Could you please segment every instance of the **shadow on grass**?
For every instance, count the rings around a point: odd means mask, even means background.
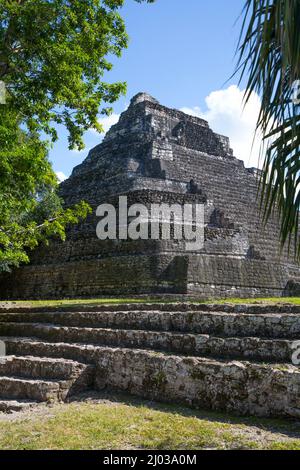
[[[147,408],[156,411],[175,414],[183,417],[194,418],[214,423],[254,427],[263,431],[274,433],[279,433],[289,438],[300,439],[300,420],[279,418],[270,418],[242,416],[224,412],[220,412],[201,409],[190,408],[185,405],[165,403],[147,399],[112,390],[102,391],[104,392],[89,391],[70,398],[69,402],[76,403],[81,403],[85,402],[94,404],[107,402],[139,408]]]

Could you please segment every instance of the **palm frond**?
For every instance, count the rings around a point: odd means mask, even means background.
[[[261,201],[265,222],[269,219],[275,208],[279,213],[281,224],[281,241],[283,246],[287,241],[289,246],[293,243],[296,255],[300,257],[299,230],[300,182],[300,105],[292,101],[293,83],[300,78],[300,0],[247,0],[243,11],[244,17],[240,39],[238,69],[241,77],[248,75],[245,103],[247,103],[252,93],[257,92],[261,97],[262,102],[257,124],[257,129],[261,131],[263,136],[262,154],[264,159],[263,170],[260,186]]]

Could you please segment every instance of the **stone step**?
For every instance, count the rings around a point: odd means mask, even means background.
[[[99,390],[108,389],[122,391],[146,398],[186,404],[190,406],[232,412],[239,414],[249,414],[261,416],[288,416],[300,419],[300,369],[290,364],[262,364],[251,361],[241,361],[219,360],[209,358],[184,356],[146,350],[119,348],[100,347],[88,345],[61,343],[47,343],[35,339],[7,338],[7,348],[15,353],[29,354],[33,356],[66,357],[73,360],[88,361],[95,364],[95,388]]]
[[[274,365],[240,361],[219,361],[207,358],[185,357],[148,351],[113,349],[107,349],[101,352],[98,359],[96,377],[96,387],[99,391],[105,388],[121,391],[153,400],[186,404],[190,406],[234,413],[241,415],[272,416],[276,417],[280,416],[300,418],[300,368],[288,364]]]
[[[5,336],[33,337],[50,342],[58,342],[95,344],[101,346],[107,346],[131,348],[148,349],[189,355],[234,358],[247,358],[265,361],[280,362],[290,362],[293,354],[293,341],[285,339],[267,339],[256,337],[223,337],[215,335],[188,334],[177,332],[134,330],[126,330],[91,328],[63,327],[45,324],[15,323],[1,323],[0,328],[0,335]]]
[[[140,303],[106,304],[84,304],[57,306],[35,307],[0,307],[0,314],[21,313],[37,313],[41,312],[48,313],[61,312],[65,313],[70,312],[116,312],[141,311],[186,312],[198,311],[201,312],[213,312],[236,313],[261,314],[267,313],[271,314],[286,313],[300,314],[300,305],[282,304],[236,304],[208,304],[187,302],[167,303],[152,303],[142,302]]]
[[[39,402],[50,402],[59,400],[63,400],[67,397],[70,385],[68,381],[57,381],[32,379],[19,377],[7,376],[0,376],[0,398],[30,399]]]
[[[103,349],[94,345],[72,344],[62,342],[60,343],[52,343],[41,340],[37,338],[11,337],[0,337],[6,344],[7,350],[7,354],[11,355],[53,358],[62,359],[62,358],[77,361],[91,365],[95,365],[97,362],[97,355]]]
[[[68,397],[86,390],[93,386],[94,381],[95,369],[94,365],[89,365],[62,358],[40,357],[37,355],[27,355],[22,349],[22,342],[19,342],[18,356],[10,355],[1,358],[0,365],[0,398],[4,400],[0,411],[17,411],[19,406],[6,407],[5,403],[8,399],[12,399],[20,401],[29,400],[37,402],[42,402],[59,401],[64,400]],[[20,411],[24,407],[20,406]]]
[[[22,313],[0,314],[0,323],[48,323],[61,326],[109,328],[120,329],[189,332],[201,334],[212,334],[226,336],[256,336],[268,338],[283,338],[296,339],[300,338],[300,315],[284,313],[270,314],[263,313],[259,314],[212,312],[180,312],[138,311],[102,312],[68,312]]]
[[[276,359],[275,354],[271,359],[267,360],[257,359],[257,354],[246,356],[234,357],[221,355],[203,354],[188,354],[187,352],[177,351],[154,350],[150,348],[143,347],[139,348],[109,345],[89,344],[69,342],[48,342],[39,338],[33,337],[32,338],[0,337],[0,338],[6,342],[8,354],[38,357],[64,358],[76,361],[92,364],[97,364],[99,354],[103,351],[120,349],[136,351],[135,350],[152,352],[155,354],[163,353],[167,355],[177,354],[183,357],[191,356],[211,358],[222,361],[231,360],[241,360],[260,363],[261,362],[271,364],[292,364],[291,355],[285,362],[281,356],[281,360]]]
[[[146,304],[105,305],[75,308],[17,309],[15,313],[0,308],[0,340],[5,342],[8,356],[0,358],[0,411],[9,412],[21,410],[40,402],[63,400],[90,387],[120,391],[151,399],[187,404],[191,406],[259,416],[286,416],[300,419],[300,368],[292,365],[293,342],[300,339],[300,306],[289,306],[178,304]]]
[[[17,412],[25,411],[32,408],[38,404],[38,402],[35,402],[31,400],[27,400],[21,401],[23,400],[17,400],[10,399],[6,400],[0,400],[0,412],[6,413],[10,413]]]
[[[0,375],[8,376],[16,376],[25,378],[38,379],[74,380],[79,380],[79,378],[83,379],[84,376],[88,382],[88,376],[92,374],[91,366],[70,360],[65,359],[45,358],[25,356],[26,357],[18,356],[6,356],[0,360]]]

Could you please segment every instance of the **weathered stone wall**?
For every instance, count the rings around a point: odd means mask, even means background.
[[[281,252],[279,244],[279,225],[275,215],[265,228],[260,221],[257,193],[257,170],[245,168],[243,162],[234,157],[227,138],[214,133],[209,127],[206,121],[160,105],[157,101],[145,94],[139,94],[133,100],[128,110],[121,115],[119,123],[112,127],[101,144],[91,150],[86,160],[74,170],[71,177],[61,185],[61,194],[68,206],[83,199],[89,202],[93,208],[93,214],[83,223],[70,229],[66,243],[54,242],[48,247],[39,247],[33,255],[31,265],[18,270],[11,276],[1,277],[1,298],[28,297],[87,296],[128,293],[158,293],[162,292],[192,294],[200,297],[282,295],[288,292],[287,286],[296,286],[300,279],[299,268],[285,250]],[[116,204],[119,195],[128,195],[128,205],[135,203],[169,203],[200,202],[205,204],[205,247],[199,252],[187,252],[184,241],[156,241],[152,240],[124,241],[99,241],[96,236],[96,207],[103,202]],[[191,194],[190,183],[192,179],[198,189],[197,194]]]
[[[300,306],[281,304],[246,305],[183,303],[164,304],[99,304],[24,308],[14,307],[0,309],[0,339],[5,342],[8,356],[0,363],[0,411],[23,406],[24,401],[32,403],[42,401],[64,400],[74,394],[92,387],[99,390],[122,391],[150,399],[187,404],[194,407],[261,416],[279,416],[300,419],[300,368],[292,363],[292,357],[300,332]]]
[[[242,415],[249,414],[260,416],[288,416],[299,417],[299,397],[300,375],[294,368],[273,367],[235,361],[227,362],[188,357],[180,359],[175,356],[166,356],[162,354],[144,351],[120,350],[116,352],[107,350],[99,359],[96,372],[96,387],[100,390],[107,387],[128,392],[139,396],[171,402],[178,402],[192,406],[216,410],[220,409]]]

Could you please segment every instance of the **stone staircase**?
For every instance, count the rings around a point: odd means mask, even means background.
[[[300,417],[300,368],[292,364],[293,343],[300,339],[300,307],[292,306],[172,304],[148,304],[109,305],[63,308],[0,310],[0,339],[6,343],[7,356],[0,359],[0,411],[8,412],[28,408],[39,402],[65,401],[71,396],[90,388],[124,391],[146,398],[184,404],[197,407],[261,416],[273,416]]]

